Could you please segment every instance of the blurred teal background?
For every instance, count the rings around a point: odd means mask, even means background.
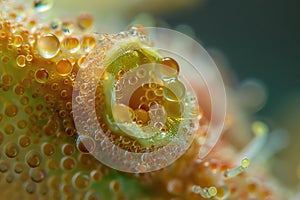
[[[288,96],[299,93],[300,89],[300,1],[294,0],[253,0],[249,1],[231,0],[209,0],[192,8],[179,12],[174,15],[164,16],[165,20],[170,24],[174,26],[178,24],[188,24],[193,28],[197,36],[203,43],[206,48],[217,48],[226,56],[233,71],[237,73],[237,77],[242,80],[251,77],[260,79],[265,83],[269,92],[268,101],[264,108],[259,113],[263,115],[273,115]]]

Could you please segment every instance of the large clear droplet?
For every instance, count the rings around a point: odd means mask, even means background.
[[[52,58],[56,56],[60,49],[60,43],[58,39],[55,35],[51,34],[44,34],[38,39],[37,44],[37,49],[39,53],[42,57],[47,58],[47,59]]]

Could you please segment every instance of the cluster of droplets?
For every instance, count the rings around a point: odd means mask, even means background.
[[[48,24],[42,24],[38,20],[28,17],[24,8],[20,6],[14,8],[5,16],[1,16],[0,31],[0,47],[1,64],[0,73],[1,77],[0,84],[1,101],[0,110],[0,137],[1,157],[0,164],[1,188],[19,189],[26,192],[18,194],[14,198],[35,198],[43,199],[56,198],[74,199],[78,198],[87,199],[96,199],[100,196],[95,191],[94,186],[102,182],[103,176],[113,196],[123,198],[121,183],[110,175],[110,170],[99,163],[90,153],[94,150],[96,137],[83,136],[77,137],[72,114],[72,94],[74,79],[78,70],[86,60],[87,54],[93,50],[96,44],[96,37],[88,32],[92,27],[93,18],[88,14],[80,15],[74,24],[70,21],[63,21],[55,20]],[[134,28],[129,32],[123,32],[110,37],[115,40],[131,36],[139,36],[142,42],[149,43],[148,39]],[[50,8],[44,1],[35,1],[34,5],[39,13],[46,11]],[[100,36],[101,46],[106,46],[111,42],[104,36]],[[144,112],[135,111],[135,118],[142,120]],[[152,107],[151,112],[156,116],[161,109]],[[124,137],[120,143],[124,144],[128,143],[128,138]],[[157,85],[156,90],[157,96],[162,95],[157,93],[163,88]],[[100,48],[100,55],[105,55],[105,50]],[[132,85],[135,79],[130,79]],[[19,16],[23,21],[19,22]],[[3,195],[9,197],[9,193]],[[84,92],[84,83],[82,88]]]
[[[90,52],[94,47],[96,43],[95,37],[91,34],[89,32],[93,25],[93,18],[88,14],[82,14],[77,19],[77,29],[73,28],[75,25],[71,21],[58,23],[59,25],[55,26],[51,23],[50,25],[42,25],[36,20],[31,18],[27,18],[24,8],[19,6],[6,15],[6,17],[2,16],[2,22],[0,26],[1,34],[1,59],[2,63],[9,65],[15,61],[16,66],[20,68],[28,68],[23,70],[24,71],[28,72],[30,67],[37,64],[42,65],[37,69],[35,71],[35,77],[36,81],[43,83],[47,81],[51,74],[74,77],[73,71],[75,71],[74,67],[78,67],[85,61],[86,53]],[[35,6],[39,8],[44,8],[49,2],[35,1]],[[23,13],[22,23],[18,21],[18,13]],[[38,57],[46,59],[36,64]],[[16,56],[11,55],[10,51],[17,52]]]
[[[166,84],[156,73],[162,74],[162,67],[158,64],[145,64],[129,72],[119,71],[116,77],[117,81],[115,85],[115,91],[116,105],[113,109],[114,117],[117,122],[124,123],[135,123],[139,126],[148,129],[148,132],[138,136],[136,132],[130,135],[139,138],[147,138],[153,136],[156,131],[161,131],[162,137],[165,137],[168,130],[173,125],[166,125],[167,117],[179,118],[183,116],[182,101],[185,94],[185,87],[180,81],[176,80],[179,69],[177,62],[174,59],[166,57],[168,58],[163,58],[161,62],[169,60],[169,65],[164,65],[164,68],[172,68],[168,71],[177,70],[174,74],[173,80],[184,87],[178,87],[170,88],[168,83]],[[173,70],[173,64],[176,68]],[[137,52],[133,52],[133,54],[137,54]],[[177,94],[181,92],[181,96]]]
[[[218,200],[233,199],[265,199],[272,198],[272,191],[269,187],[265,185],[264,180],[260,179],[261,178],[250,177],[246,174],[246,170],[250,163],[248,159],[246,158],[242,160],[240,165],[236,166],[232,164],[234,162],[229,159],[221,159],[222,154],[215,152],[208,158],[204,159],[203,162],[199,162],[193,152],[200,147],[195,142],[186,154],[170,167],[159,172],[149,175],[145,175],[142,179],[145,185],[155,183],[154,189],[167,192],[163,194],[165,198],[196,199],[214,199]],[[227,156],[232,153],[227,152]]]
[[[0,92],[1,96],[0,111],[0,146],[1,150],[0,169],[0,183],[4,198],[10,197],[14,199],[20,198],[57,199],[73,199],[77,198],[96,199],[100,196],[89,186],[95,182],[99,182],[108,171],[97,161],[74,143],[76,133],[72,117],[72,105],[71,101],[72,83],[75,77],[76,70],[84,61],[86,56],[94,47],[96,43],[95,37],[89,32],[93,25],[93,18],[88,14],[82,14],[77,19],[76,24],[69,22],[59,22],[57,27],[52,24],[43,24],[36,19],[30,18],[23,7],[14,5],[5,15],[0,15]],[[51,1],[34,1],[34,7],[39,12],[43,12],[49,9]],[[18,194],[12,194],[14,190],[25,191]]]
[[[91,153],[98,159],[108,165],[121,171],[134,172],[145,172],[160,169],[175,161],[178,157],[184,153],[191,143],[195,132],[198,127],[200,115],[193,91],[188,90],[180,79],[178,62],[169,57],[162,58],[155,50],[150,50],[148,40],[133,28],[128,31],[119,34],[100,37],[100,42],[97,48],[88,55],[86,63],[81,67],[76,79],[73,94],[73,109],[75,124],[79,135],[92,138],[96,146]],[[145,159],[143,154],[147,154],[149,158]],[[90,142],[86,147],[90,150]]]

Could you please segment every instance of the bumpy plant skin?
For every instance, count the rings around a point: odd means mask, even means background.
[[[21,6],[10,5],[2,9],[0,20],[0,147],[1,151],[0,164],[0,183],[1,199],[82,199],[86,200],[95,199],[212,199],[284,199],[272,189],[271,184],[267,182],[265,173],[259,173],[260,167],[255,165],[256,173],[247,172],[248,160],[240,166],[236,165],[236,151],[224,137],[205,159],[200,161],[197,156],[201,145],[199,140],[201,133],[197,134],[193,143],[186,153],[172,165],[158,171],[146,173],[134,174],[119,172],[100,163],[78,139],[78,134],[75,127],[72,110],[72,94],[75,79],[80,66],[84,64],[89,53],[96,48],[101,48],[99,44],[105,40],[105,35],[97,36],[89,33],[93,18],[88,14],[79,16],[75,25],[67,21],[62,23],[58,21],[46,24],[29,17]],[[138,62],[129,57],[126,62]],[[162,59],[154,56],[153,59]],[[106,49],[101,50],[105,53]]]

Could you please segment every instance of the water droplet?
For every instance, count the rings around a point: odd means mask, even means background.
[[[71,157],[64,157],[61,161],[61,165],[64,170],[70,170],[74,169],[74,168],[76,164],[75,160]]]
[[[31,194],[35,192],[37,188],[36,184],[31,182],[28,182],[25,186],[25,190],[29,193]]]
[[[5,56],[4,55],[1,59],[3,63],[8,63],[10,59],[8,58],[10,57]]]
[[[15,173],[20,174],[22,171],[23,173],[24,167],[25,166],[21,163],[16,163],[14,167],[14,169]]]
[[[71,110],[72,108],[72,103],[71,102],[67,102],[66,104],[66,108],[67,110]]]
[[[58,125],[58,121],[52,116],[52,118],[51,116],[48,122],[44,127],[44,131],[47,136],[52,137],[57,133],[59,124]]]
[[[164,124],[161,122],[154,122],[153,127],[160,130],[164,127]]]
[[[21,85],[16,85],[14,89],[15,94],[19,95],[23,95],[25,91],[25,88]]]
[[[8,44],[7,45],[7,49],[11,51],[13,50],[13,45],[14,44],[10,43]]]
[[[80,67],[86,60],[86,56],[84,55],[80,57],[77,62]]]
[[[42,146],[42,150],[43,154],[47,155],[45,156],[50,156],[54,154],[55,153],[55,149],[53,145],[49,143],[44,143]]]
[[[34,35],[30,34],[29,36],[28,34],[28,42],[32,45],[35,43],[36,39]]]
[[[5,153],[7,157],[11,158],[15,158],[19,153],[19,149],[18,145],[12,142],[10,142],[6,144],[5,147]]]
[[[22,45],[23,39],[21,35],[15,35],[14,37],[14,41],[13,42],[15,47],[20,47]]]
[[[81,48],[86,52],[87,52],[91,51],[94,47],[96,43],[96,41],[94,37],[89,35],[85,35],[87,36],[83,36],[81,40]]]
[[[222,185],[218,187],[217,186],[216,191],[217,192],[215,197],[213,197],[217,200],[223,200],[228,199],[228,198],[231,194],[231,192],[228,187],[227,185]],[[216,192],[213,191],[210,192],[213,194]]]
[[[9,164],[5,161],[0,161],[0,172],[5,173],[3,172],[7,172],[9,168]]]
[[[17,123],[17,127],[20,129],[22,129],[26,128],[27,124],[28,123],[24,120],[19,120]]]
[[[30,174],[31,180],[37,183],[38,183],[42,182],[45,178],[46,177],[46,173],[44,169],[38,168],[34,169],[32,169],[30,170]]]
[[[13,81],[13,77],[12,76],[8,74],[4,74],[2,77],[2,83],[6,85],[11,85]]]
[[[80,94],[88,94],[88,93],[90,90],[90,84],[86,83],[82,83],[82,85],[80,87]]]
[[[26,65],[26,57],[24,55],[20,55],[16,58],[16,62],[19,67],[25,67]]]
[[[28,62],[32,61],[33,57],[32,55],[28,54],[27,56],[26,54],[26,59]]]
[[[134,112],[137,119],[138,121],[139,119],[142,123],[143,124],[147,124],[147,123],[149,120],[150,119],[147,111],[140,109],[136,109]]]
[[[139,165],[138,165],[136,169],[137,169],[139,173],[145,173],[147,170],[147,166],[145,164],[141,164]]]
[[[53,30],[56,30],[60,28],[62,23],[59,19],[55,19],[51,21],[50,26]]]
[[[81,173],[79,172],[75,174],[72,179],[72,183],[74,187],[81,190],[87,188],[89,186],[90,180],[89,176]]]
[[[80,47],[80,42],[78,38],[77,37],[73,37],[71,36],[66,38],[65,38],[64,42],[64,46],[67,51],[71,53],[74,53],[78,51]]]
[[[134,111],[129,107],[123,104],[118,104],[114,106],[113,111],[115,120],[118,122],[125,123],[123,122],[131,123],[132,119],[134,115]]]
[[[59,89],[59,87],[58,83],[52,83],[51,88],[51,90],[55,91]]]
[[[34,6],[35,10],[39,12],[43,12],[47,11],[51,9],[53,5],[53,0],[34,0]]]
[[[248,158],[244,158],[241,163],[241,165],[243,168],[247,168],[250,164],[250,160]]]
[[[77,24],[80,29],[84,30],[88,30],[92,28],[94,20],[91,14],[85,13],[81,14],[77,17]]]
[[[87,192],[86,193],[84,197],[84,200],[100,200],[100,198],[96,191],[91,190]],[[123,197],[125,198],[116,198],[119,200],[124,200],[127,198]]]
[[[8,135],[10,135],[14,133],[15,129],[15,127],[14,126],[10,124],[6,124],[6,126],[4,128],[4,132]]]
[[[145,95],[148,101],[149,100],[154,100],[156,97],[155,93],[152,89],[148,89],[145,94]]]
[[[40,55],[45,58],[47,59],[55,57],[58,53],[60,49],[60,43],[58,39],[55,35],[51,34],[44,34],[38,39],[37,44],[37,49]]]
[[[62,59],[56,63],[56,70],[58,74],[62,76],[66,76],[66,75],[70,74],[73,68],[73,67],[69,60],[62,58],[64,59]]]
[[[165,66],[167,66],[171,68],[172,69],[177,72],[178,75],[179,71],[179,66],[177,62],[173,58],[169,57],[164,57],[164,59],[163,57],[159,63]]]
[[[128,80],[128,82],[130,85],[134,85],[138,82],[138,78],[134,76],[132,77]]]
[[[74,145],[68,144],[64,144],[62,148],[62,151],[64,155],[72,155],[75,151]]]
[[[63,98],[67,98],[68,96],[69,95],[67,90],[61,90],[60,96]]]
[[[31,140],[30,137],[26,136],[27,135],[23,135],[19,137],[19,142],[20,146],[24,148],[29,146],[31,144]]]
[[[252,129],[255,135],[260,136],[262,136],[266,134],[267,132],[268,134],[269,128],[265,123],[259,121],[255,121],[252,125]]]
[[[138,78],[144,78],[145,77],[147,73],[145,69],[143,68],[139,68],[136,70],[136,74]]]
[[[71,56],[67,58],[70,62],[73,66],[76,62],[77,60],[77,58]]]
[[[183,99],[186,93],[186,89],[183,83],[177,80],[173,81],[168,81],[165,86],[164,91],[164,96],[166,100],[171,101],[179,101]]]
[[[68,113],[64,110],[60,110],[58,114],[59,117],[61,118],[65,118],[67,114]]]
[[[164,107],[162,105],[158,104],[152,104],[151,108],[150,106],[149,115],[150,117],[153,122],[160,122],[164,123],[163,122],[167,116],[167,114]]]
[[[101,171],[97,170],[93,170],[90,175],[91,177],[94,181],[98,181],[102,180],[103,175]]]
[[[87,136],[79,136],[77,139],[76,145],[78,150],[83,153],[88,153],[93,151],[95,147],[95,142],[91,137]]]
[[[11,117],[15,117],[18,113],[18,108],[17,106],[13,104],[10,104],[6,106],[5,111],[6,116]]]
[[[24,96],[20,97],[20,98],[19,102],[23,105],[27,105],[29,101],[29,98],[25,96]]]
[[[69,35],[73,32],[74,26],[72,22],[70,21],[64,21],[62,24],[62,25],[61,29],[64,34]]]
[[[14,176],[12,173],[8,173],[5,178],[6,182],[8,183],[12,183],[15,177]]]
[[[121,186],[120,182],[116,180],[112,180],[109,185],[110,189],[114,192],[116,192],[120,191],[121,187]]]
[[[163,88],[161,87],[159,87],[154,90],[155,95],[161,97],[159,96],[163,96]]]
[[[35,80],[40,83],[44,83],[47,82],[47,81],[49,77],[48,71],[46,69],[42,68],[38,70],[35,72]]]
[[[40,165],[42,161],[42,156],[39,154],[40,153],[34,150],[32,150],[28,152],[27,153],[25,157],[27,163],[31,168],[35,168],[39,166]]]
[[[67,127],[65,131],[68,136],[74,136],[75,133],[76,135],[76,132],[74,128],[70,127],[68,127],[68,129]]]

